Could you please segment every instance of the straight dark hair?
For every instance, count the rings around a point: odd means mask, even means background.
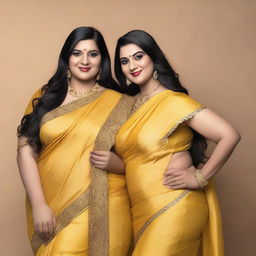
[[[33,106],[33,112],[24,116],[21,121],[21,123],[17,130],[18,132],[18,136],[24,136],[28,139],[28,143],[39,153],[41,149],[41,144],[39,136],[40,124],[43,115],[57,107],[63,102],[67,93],[68,87],[67,71],[69,66],[69,59],[75,46],[79,41],[84,40],[91,39],[95,40],[101,55],[101,71],[100,78],[98,82],[103,87],[112,89],[117,91],[121,91],[119,86],[112,76],[110,58],[105,41],[101,33],[96,29],[92,27],[80,27],[73,30],[67,38],[61,50],[59,57],[57,69],[54,75],[50,79],[42,88],[42,96],[33,100],[32,104]]]
[[[158,79],[163,86],[173,91],[178,92],[184,93],[188,95],[188,90],[183,87],[179,79],[179,75],[173,69],[162,51],[152,36],[146,32],[141,30],[132,30],[118,39],[116,48],[115,53],[115,73],[116,77],[119,82],[121,87],[127,94],[132,95],[136,95],[140,90],[139,86],[133,83],[127,87],[126,78],[122,71],[120,57],[120,48],[128,44],[134,44],[141,48],[146,54],[150,57],[154,64],[154,70],[156,70],[158,74]],[[194,130],[192,130],[194,135],[191,148],[189,150],[193,161],[193,165],[196,167],[206,159],[205,155],[205,151],[207,147],[207,143],[205,138]]]

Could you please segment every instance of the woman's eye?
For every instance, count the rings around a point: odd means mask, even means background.
[[[121,64],[124,65],[128,63],[128,60],[126,59],[121,59]]]
[[[80,56],[82,54],[80,52],[76,51],[75,51],[71,53],[73,54],[72,55],[76,56]]]
[[[91,52],[87,55],[90,57],[94,57],[98,56],[98,52]]]
[[[140,54],[135,56],[135,60],[140,60],[143,56],[143,54]]]

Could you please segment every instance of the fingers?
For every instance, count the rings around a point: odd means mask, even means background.
[[[48,223],[44,223],[43,226],[43,231],[45,239],[47,242],[49,240],[51,236],[50,233],[49,226],[52,224]]]
[[[184,180],[181,176],[181,174],[177,175],[173,175],[165,176],[163,181],[163,185],[164,185],[170,189],[182,189],[186,187],[185,184]]]
[[[95,150],[90,153],[96,156],[108,156],[110,152],[111,151],[99,151]]]
[[[43,223],[39,224],[39,235],[42,241],[44,241],[44,242],[48,240],[47,237],[48,237],[48,233],[47,235],[48,231],[47,225],[46,223]]]
[[[106,164],[102,162],[96,161],[92,161],[94,167],[101,169],[102,169],[106,168]]]
[[[185,189],[186,187],[184,183],[179,184],[170,186],[166,186],[169,188],[174,190],[181,189]]]
[[[107,157],[105,156],[99,156],[92,153],[91,156],[91,161],[98,161],[103,162],[101,161],[106,161]]]
[[[175,169],[171,168],[169,169],[167,169],[164,174],[164,176],[171,176],[169,175],[174,176],[179,176],[180,174],[180,170]]]
[[[52,238],[54,234],[56,223],[56,219],[54,216],[51,221],[44,223],[38,224],[36,225],[35,230],[39,235],[42,241],[45,242],[46,242]]]
[[[165,185],[169,184],[169,185],[174,183],[177,182],[181,181],[183,180],[179,177],[173,177],[167,176],[169,177],[165,177],[163,181],[164,186]]]
[[[108,151],[93,151],[92,153],[91,151],[91,156],[90,158],[91,162],[94,166],[95,167],[100,169],[104,169],[106,168],[110,158],[110,152]]]
[[[50,239],[54,234],[55,224],[54,226],[54,221],[53,220],[49,223],[48,224],[48,234],[49,238],[47,239]]]

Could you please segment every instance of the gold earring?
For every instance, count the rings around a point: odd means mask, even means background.
[[[158,79],[158,73],[156,69],[153,74],[153,79],[156,80]]]
[[[102,73],[102,68],[100,68],[98,73],[96,77],[96,78],[97,83],[100,79],[101,71]]]
[[[72,75],[69,69],[67,69],[67,77],[69,80],[72,76]]]
[[[133,83],[127,78],[126,77],[126,82],[127,86],[131,85]]]

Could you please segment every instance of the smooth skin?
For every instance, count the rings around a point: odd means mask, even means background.
[[[21,178],[32,206],[33,222],[35,231],[39,233],[40,237],[45,241],[49,240],[53,234],[56,223],[56,217],[51,209],[47,204],[41,184],[37,162],[37,155],[32,146],[23,144],[28,140],[21,135],[18,139],[18,145],[22,145],[22,147],[18,147],[17,156],[17,162]],[[95,41],[93,40],[81,40],[76,45],[69,59],[69,68],[72,75],[70,82],[71,86],[76,90],[82,92],[92,88],[96,82],[96,77],[100,69],[101,57],[99,50]],[[68,94],[62,104],[65,104],[78,99]],[[112,158],[108,159],[109,164],[109,168],[117,169],[112,162]],[[79,69],[82,67],[86,67],[90,68],[88,72],[84,72]],[[100,90],[105,88],[99,86]]]
[[[220,169],[228,159],[241,138],[239,132],[226,121],[215,113],[209,109],[204,109],[191,119],[187,121],[187,125],[209,140],[216,143],[216,147],[208,160],[201,169],[201,173],[206,180],[210,180]],[[138,96],[149,95],[151,97],[160,92],[167,89],[164,86],[160,85],[157,90],[153,90],[159,85],[157,80],[153,79],[154,65],[153,61],[151,59],[141,48],[134,44],[128,44],[120,48],[120,60],[123,72],[128,80],[139,85],[141,90]],[[163,184],[171,189],[201,189],[201,188],[195,177],[195,168],[192,164],[192,160],[188,151],[176,152],[169,163],[163,179]],[[107,158],[97,160],[104,165],[108,165]],[[137,77],[133,74],[137,72],[141,72]]]

